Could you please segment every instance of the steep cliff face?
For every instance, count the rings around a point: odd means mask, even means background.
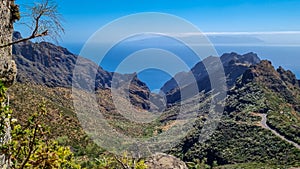
[[[78,77],[74,77],[78,83],[80,88],[89,90],[90,86],[95,87],[91,90],[99,90],[111,87],[112,79],[113,77],[117,77],[119,82],[126,81],[130,82],[129,94],[132,104],[147,109],[151,106],[148,100],[150,92],[147,86],[136,77],[136,74],[132,74],[124,75],[106,71],[93,62],[87,59],[75,55],[64,48],[47,42],[35,43],[28,41],[26,42],[18,43],[13,46],[13,57],[16,62],[19,72],[17,76],[17,81],[21,83],[30,83],[49,86],[47,87],[63,87],[68,88],[72,87],[73,74],[74,69],[77,63],[77,68],[79,73]],[[15,31],[14,38],[16,39],[21,38],[21,34]],[[95,78],[90,78],[93,74]]]
[[[13,0],[3,0],[1,1],[0,2],[0,23],[1,21],[0,28],[0,80],[6,87],[10,87],[14,82],[17,71],[16,66],[14,61],[12,61],[12,49],[11,45],[7,46],[6,45],[12,42],[13,23],[16,18],[15,19],[15,14],[19,12],[15,5]],[[11,137],[11,131],[9,122],[5,122],[0,125],[4,125],[2,130],[6,132],[1,137],[1,142],[0,144],[4,144],[10,141]],[[5,157],[1,152],[0,157],[0,167],[3,168],[10,168],[10,157]],[[4,104],[2,101],[1,104],[1,108],[6,104],[4,100]],[[12,11],[12,8],[14,8],[14,11]],[[2,118],[6,117],[6,115],[3,117]],[[4,120],[7,121],[7,119]]]
[[[173,103],[181,100],[180,95],[180,90],[186,90],[190,88],[190,86],[195,85],[195,84],[190,83],[194,81],[190,78],[195,78],[198,88],[199,92],[203,91],[206,92],[211,91],[210,76],[214,76],[214,72],[216,72],[220,69],[218,67],[214,67],[218,61],[219,57],[213,57],[211,56],[200,62],[193,67],[190,72],[182,72],[175,75],[175,77],[168,81],[161,89],[167,96],[168,103]],[[224,72],[226,77],[226,81],[228,88],[232,87],[237,78],[243,74],[251,65],[254,65],[260,62],[259,57],[254,53],[249,53],[242,55],[235,53],[224,53],[220,58],[222,64],[224,68]],[[208,74],[207,70],[209,67],[211,75]]]
[[[0,46],[6,45],[12,41],[13,25],[12,15],[11,8],[14,4],[14,1],[8,0],[2,0],[0,3],[0,18],[1,22],[0,27]],[[12,61],[12,48],[11,46],[8,46],[4,47],[0,47],[0,79],[6,86],[10,86],[13,84],[16,74],[16,67],[14,61]]]

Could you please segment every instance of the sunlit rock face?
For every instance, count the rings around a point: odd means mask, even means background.
[[[6,47],[0,47],[0,80],[8,87],[12,85],[15,79],[16,73],[16,67],[14,61],[12,61],[12,49],[11,45]],[[12,41],[13,25],[11,17],[12,17],[10,8],[13,3],[14,2],[9,0],[5,0],[0,2],[0,18],[1,22],[0,27],[0,46],[3,46],[10,43]]]

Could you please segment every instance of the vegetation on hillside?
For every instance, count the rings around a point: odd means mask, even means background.
[[[277,125],[276,130],[281,128],[282,135],[293,140],[299,139],[298,130],[294,130],[293,127],[296,128],[300,125],[297,120],[296,112],[291,110],[291,105],[286,102],[282,97],[271,91],[267,92],[266,88],[260,84],[250,81],[246,83],[240,78],[237,82],[236,86],[229,91],[225,109],[224,115],[217,129],[211,137],[207,141],[200,143],[199,138],[204,124],[200,122],[196,124],[196,130],[192,131],[181,143],[170,152],[189,163],[193,164],[191,168],[195,168],[204,162],[210,167],[218,165],[226,165],[222,168],[253,168],[257,167],[266,168],[281,168],[296,167],[300,166],[300,150],[272,133],[270,130],[263,128],[260,124],[261,118],[255,114],[260,113],[268,113],[268,122],[272,127],[272,123]],[[280,113],[281,110],[286,113]],[[236,164],[234,165],[228,165],[226,164]]]
[[[61,88],[49,88],[36,85],[26,85],[17,83],[9,89],[10,97],[10,105],[12,108],[12,116],[16,118],[20,127],[24,128],[28,122],[26,119],[32,119],[32,112],[39,112],[41,108],[41,100],[43,100],[43,105],[42,110],[48,112],[34,119],[39,119],[47,129],[47,138],[53,140],[57,146],[64,147],[69,147],[76,163],[80,165],[83,168],[107,168],[118,169],[128,165],[132,167],[134,164],[136,168],[144,169],[145,165],[143,159],[134,159],[127,155],[123,157],[112,154],[107,152],[94,143],[85,133],[81,127],[73,108],[70,96],[71,89]],[[115,127],[121,131],[125,131],[129,128],[129,133],[134,133],[135,131],[139,133],[144,133],[143,129],[136,130],[138,127],[121,119],[117,120],[120,117],[116,114],[112,114],[113,120],[111,122]],[[102,101],[106,102],[105,92],[103,93]]]
[[[266,96],[268,105],[270,108],[270,110],[267,117],[268,119],[267,123],[270,127],[274,129],[282,135],[286,137],[286,138],[295,142],[296,143],[300,144],[300,113],[294,109],[292,105],[288,103],[279,95],[266,90],[267,95]]]
[[[249,84],[248,87],[241,88],[237,93],[249,93],[249,91],[254,91],[252,96],[234,97],[242,100],[236,100],[237,105],[231,104],[242,112],[235,111],[225,115],[216,131],[211,138],[204,143],[197,143],[202,126],[205,119],[203,116],[195,123],[196,127],[171,153],[182,159],[190,164],[191,168],[199,166],[210,166],[231,164],[238,163],[245,163],[251,165],[254,163],[263,166],[299,166],[300,156],[300,152],[291,145],[280,139],[269,131],[258,126],[260,119],[261,118],[250,113],[255,112],[263,111],[265,106],[265,99],[261,100],[256,98],[263,98],[260,89],[257,85]],[[70,146],[78,163],[80,163],[82,167],[91,168],[108,165],[120,165],[113,155],[100,148],[88,138],[80,126],[71,104],[70,90],[65,88],[56,88],[54,89],[37,85],[29,85],[17,83],[10,91],[11,99],[11,105],[15,111],[14,112],[20,123],[24,124],[21,119],[28,119],[30,110],[38,108],[39,101],[44,99],[50,117],[44,120],[49,127],[52,138],[56,139],[61,146]],[[111,124],[115,126],[120,132],[127,132],[135,137],[150,137],[166,130],[172,126],[172,121],[167,114],[163,115],[160,120],[148,126],[138,127],[133,123],[127,121],[114,111],[114,107],[108,93],[104,91],[98,91],[99,98],[99,105],[105,106],[101,110],[109,110],[111,116],[105,113],[108,119],[111,117]],[[169,114],[176,108],[171,108]],[[234,104],[234,101],[229,102]]]
[[[13,114],[7,102],[6,89],[2,83],[0,83],[0,99],[1,105],[0,114],[1,112],[0,134],[3,139],[7,128],[11,129],[11,138],[7,138],[6,142],[2,144],[0,148],[1,154],[4,154],[7,159],[9,159],[10,163],[9,165],[13,168],[21,168],[19,169],[28,168],[80,168],[80,166],[74,162],[74,157],[69,147],[60,146],[56,141],[50,138],[48,127],[44,123],[44,118],[48,115],[43,103],[38,107],[38,111],[32,112],[28,118],[23,126],[18,124],[18,120],[13,118]]]

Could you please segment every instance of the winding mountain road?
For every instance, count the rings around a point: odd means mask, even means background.
[[[267,124],[267,114],[259,114],[260,117],[262,117],[262,119],[260,123],[262,127],[269,130],[277,136],[281,138],[283,140],[290,143],[296,147],[296,148],[300,149],[300,145],[292,141],[287,139],[275,130],[271,129]]]

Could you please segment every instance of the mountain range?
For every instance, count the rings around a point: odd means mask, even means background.
[[[195,84],[190,83],[194,81],[190,78],[194,78],[195,83],[197,83],[198,89],[200,91],[205,91],[207,92],[211,90],[210,81],[210,76],[214,76],[214,72],[217,72],[219,69],[219,67],[214,67],[215,62],[218,62],[218,57],[209,56],[205,59],[197,64],[192,68],[190,72],[181,72],[175,75],[172,79],[165,83],[165,85],[160,89],[167,95],[167,99],[169,103],[173,103],[181,100],[180,96],[180,92],[188,89]],[[237,78],[243,74],[250,66],[256,64],[260,62],[260,60],[257,55],[253,53],[249,53],[242,55],[235,53],[224,53],[220,58],[223,68],[224,66],[224,71],[226,78],[226,83],[229,88],[233,86]],[[207,71],[207,67],[214,70],[210,70],[210,75]]]
[[[215,130],[207,140],[199,141],[211,114],[210,107],[206,103],[212,100],[210,78],[207,69],[211,72],[217,71],[213,66],[219,57],[211,56],[198,63],[188,72],[180,72],[161,87],[161,94],[152,94],[146,84],[137,78],[137,74],[120,74],[106,71],[90,60],[74,55],[65,48],[46,42],[34,43],[29,41],[13,45],[13,57],[17,64],[18,72],[16,84],[10,89],[11,105],[21,123],[43,99],[46,103],[50,116],[47,122],[53,132],[53,137],[59,140],[60,144],[70,145],[77,156],[96,154],[103,150],[95,145],[82,129],[76,115],[72,100],[72,85],[73,71],[78,60],[81,60],[81,81],[85,83],[79,84],[84,96],[88,91],[84,84],[93,84],[100,110],[108,121],[117,131],[133,137],[153,137],[170,130],[180,124],[185,122],[192,114],[196,114],[196,119],[192,129],[180,140],[177,145],[167,152],[180,158],[188,164],[191,163],[195,164],[203,162],[211,166],[218,165],[224,168],[245,168],[245,166],[253,166],[269,168],[300,167],[300,151],[297,146],[300,142],[300,83],[292,72],[281,67],[275,69],[270,61],[262,60],[254,53],[249,53],[241,55],[236,53],[225,53],[220,58],[225,73],[227,88],[226,100],[219,104],[224,106],[221,118]],[[164,110],[157,120],[144,124],[132,122],[121,115],[115,106],[111,95],[112,79],[115,74],[119,83],[130,80],[129,97],[132,104],[140,111],[148,110],[155,106],[151,111]],[[198,86],[196,96],[192,93],[181,98],[180,93],[190,89],[194,85]],[[184,114],[186,119],[177,119],[181,108],[181,103],[185,104]],[[97,78],[91,82],[88,77],[92,73]],[[20,33],[14,32],[15,40],[21,37]],[[262,122],[266,114],[266,124]],[[191,76],[195,81],[191,81]]]

